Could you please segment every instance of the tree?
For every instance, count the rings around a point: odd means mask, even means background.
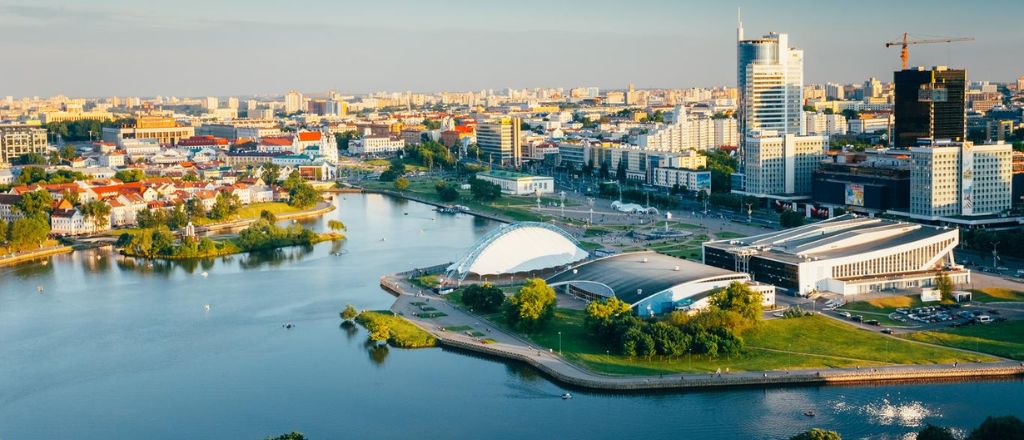
[[[99,227],[107,225],[109,220],[109,216],[111,212],[111,206],[105,202],[98,200],[95,200],[82,204],[79,209],[86,220],[91,220],[96,227]]]
[[[555,292],[543,279],[535,278],[529,280],[513,295],[506,300],[505,317],[509,324],[528,332],[534,331],[542,328],[553,315],[555,306]]]
[[[40,247],[45,241],[50,231],[50,227],[44,216],[30,216],[16,220],[10,224],[8,234],[10,243],[15,247],[21,249],[25,249],[33,247]]]
[[[119,180],[126,183],[138,182],[145,178],[145,174],[143,170],[137,169],[125,169],[117,172],[114,177]]]
[[[806,219],[803,213],[788,210],[780,213],[780,225],[784,228],[790,228],[794,227],[801,226],[805,223]]]
[[[954,302],[953,294],[954,284],[947,272],[938,272],[935,277],[934,281],[936,289],[940,291],[942,302]]]
[[[45,170],[41,167],[32,166],[23,168],[17,179],[17,184],[26,185],[46,180],[47,176]]]
[[[272,212],[268,210],[261,210],[259,218],[267,221],[267,222],[272,224],[276,223],[277,219],[276,215]]]
[[[305,209],[314,206],[320,199],[320,195],[318,191],[307,183],[303,182],[302,183],[292,188],[289,192],[290,196],[289,201],[289,205]]]
[[[710,301],[711,305],[721,310],[734,312],[738,314],[742,317],[750,321],[755,322],[761,319],[763,310],[762,304],[763,300],[762,294],[751,289],[747,284],[738,282],[732,282],[728,287],[719,289],[711,295]]]
[[[344,309],[340,314],[341,318],[346,321],[351,321],[357,317],[359,313],[355,307],[351,304],[347,304]]]
[[[988,416],[985,421],[968,436],[968,440],[1024,440],[1024,422],[1014,416],[993,417]]]
[[[380,343],[383,342],[387,342],[390,337],[390,329],[387,324],[381,323],[377,323],[371,330],[369,336],[370,340]]]
[[[74,206],[78,206],[80,202],[79,195],[77,191],[66,190],[62,192],[61,199],[66,200]]]
[[[955,440],[953,433],[947,428],[936,426],[929,423],[925,428],[917,433],[916,440]]]
[[[829,431],[815,428],[794,436],[789,439],[791,440],[841,440],[840,434],[833,431]]]
[[[52,211],[53,207],[53,199],[49,192],[44,190],[38,190],[23,194],[18,202],[14,205],[20,212],[29,217],[38,216],[44,216]]]
[[[492,201],[498,199],[501,195],[501,187],[493,183],[480,179],[474,177],[474,178],[470,180],[470,190],[475,200],[486,202]]]
[[[0,217],[0,245],[6,244],[8,240],[8,234],[9,224]]]
[[[327,224],[329,229],[333,231],[343,231],[347,229],[346,225],[342,221],[338,220],[332,220],[329,220]]]
[[[195,220],[206,217],[206,210],[204,205],[200,199],[194,197],[187,200],[185,204],[185,211],[188,215],[190,219]]]
[[[395,189],[399,191],[399,192],[403,191],[409,187],[410,183],[408,179],[404,177],[398,177],[393,184]]]
[[[261,175],[261,179],[268,185],[277,182],[280,172],[280,166],[276,164],[270,163],[269,162],[262,165],[263,170]]]
[[[610,327],[614,325],[613,322],[621,317],[630,315],[632,310],[630,305],[613,296],[613,297],[601,300],[591,301],[587,306],[585,311],[584,324],[587,329],[595,334],[611,335],[614,331]]]
[[[451,186],[447,186],[439,191],[439,196],[442,201],[447,202],[453,202],[459,199],[460,195],[457,189]]]
[[[287,177],[284,181],[281,186],[287,190],[291,190],[306,182],[297,171],[292,171]]]
[[[469,285],[463,292],[461,299],[463,303],[472,308],[474,311],[482,313],[491,313],[499,311],[506,299],[504,294],[501,289],[489,283]]]
[[[231,216],[237,213],[241,206],[240,198],[234,194],[221,192],[217,194],[215,202],[211,209],[209,214],[212,219],[220,220],[229,218]]]

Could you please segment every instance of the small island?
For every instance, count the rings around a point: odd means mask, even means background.
[[[286,226],[277,226],[272,213],[264,211],[259,219],[241,231],[236,237],[217,240],[207,237],[201,237],[185,234],[179,239],[165,225],[121,234],[117,242],[123,255],[151,259],[181,259],[210,258],[246,252],[273,249],[301,245],[310,245],[326,241],[342,240],[346,237],[341,231],[345,230],[344,224],[336,220],[329,221],[330,232],[318,233],[296,223]]]

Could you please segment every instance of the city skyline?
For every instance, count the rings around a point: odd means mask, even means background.
[[[806,52],[806,84],[830,82],[856,83],[873,76],[889,82],[898,67],[898,49],[882,47],[905,31],[921,37],[939,35],[975,37],[976,42],[913,47],[910,65],[947,65],[968,70],[970,80],[1010,81],[1020,74],[1011,57],[1003,56],[1024,41],[1024,36],[1013,32],[1013,12],[1023,7],[1008,1],[991,2],[986,9],[959,3],[944,6],[950,13],[937,17],[918,12],[925,2],[840,4],[830,8],[830,17],[843,17],[843,22],[827,22],[808,1],[787,1],[768,6],[749,2],[709,5],[648,0],[629,8],[610,2],[551,4],[525,2],[506,12],[486,4],[463,2],[425,5],[403,1],[391,8],[347,2],[337,4],[312,1],[307,8],[286,10],[270,2],[223,2],[198,8],[199,1],[184,1],[172,8],[156,4],[142,8],[121,0],[105,0],[85,6],[56,1],[0,1],[0,49],[23,61],[25,67],[3,73],[0,95],[33,96],[174,95],[178,96],[276,94],[292,89],[314,92],[335,89],[351,94],[393,89],[419,91],[591,86],[624,89],[629,82],[641,89],[734,86],[736,6],[742,7],[747,37],[774,31],[789,33],[792,45]],[[982,19],[986,26],[968,26]]]

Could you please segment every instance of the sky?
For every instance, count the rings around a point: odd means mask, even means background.
[[[426,92],[535,87],[597,86],[603,88],[675,88],[735,85],[736,8],[740,6],[747,38],[773,31],[789,33],[791,44],[805,50],[805,83],[861,82],[871,76],[889,80],[899,65],[899,49],[882,45],[909,31],[911,37],[972,36],[974,42],[912,46],[911,65],[948,65],[967,68],[970,80],[1009,81],[1024,74],[1024,31],[1018,21],[1024,14],[1024,0],[947,1],[889,0],[804,1],[574,0],[362,0],[177,0],[173,1],[83,0],[0,0],[0,96],[66,95],[73,96],[215,96],[280,95],[291,88],[308,93],[330,90],[354,94],[385,90]]]

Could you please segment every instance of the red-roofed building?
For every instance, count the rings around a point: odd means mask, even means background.
[[[230,143],[227,139],[208,135],[206,136],[193,136],[188,138],[182,139],[178,142],[178,147],[196,151],[206,148],[225,150],[230,147]]]

